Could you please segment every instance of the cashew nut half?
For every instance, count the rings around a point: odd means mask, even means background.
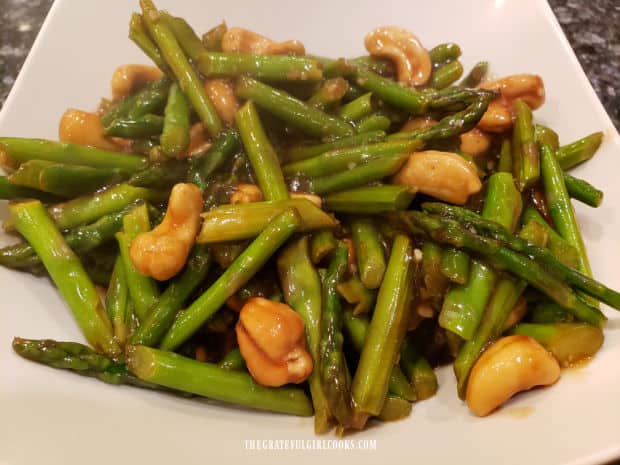
[[[427,194],[444,201],[460,205],[466,203],[470,195],[480,191],[482,184],[474,167],[462,157],[454,153],[430,150],[426,151],[415,152],[410,155],[407,161],[393,179],[393,183],[406,185],[420,192]]]
[[[493,81],[483,83],[480,87],[485,89],[496,90],[500,91],[500,96],[490,103],[487,110],[479,122],[477,127],[485,131],[490,132],[501,133],[511,128],[514,117],[514,100],[521,99],[533,110],[538,108],[545,102],[545,90],[543,81],[541,77],[537,75],[527,74],[518,74],[509,76]]]
[[[179,183],[174,186],[171,192],[166,213],[162,222],[152,230],[138,235],[133,241],[130,248],[130,257],[137,270],[144,275],[149,276],[161,281],[168,280],[179,272],[184,266],[200,226],[200,215],[203,205],[202,193],[196,185],[191,183]]]
[[[258,54],[282,54],[305,55],[305,50],[304,45],[300,42],[296,40],[291,40],[279,43],[272,40],[255,32],[241,28],[230,28],[224,34],[222,38],[221,45],[223,52],[236,52]]]
[[[106,150],[119,151],[119,147],[104,136],[101,120],[99,115],[95,113],[90,113],[75,109],[68,109],[62,116],[59,125],[59,140],[61,141],[74,143],[80,145],[87,145]]]
[[[219,116],[227,125],[232,126],[235,121],[235,115],[239,107],[239,103],[234,93],[232,83],[229,79],[210,79],[205,82],[204,87],[207,95],[213,104]]]
[[[249,184],[241,183],[237,185],[236,184],[235,189],[230,198],[230,203],[233,204],[241,203],[258,202],[264,199],[261,191],[259,187],[254,184]]]
[[[553,384],[560,378],[560,367],[558,361],[532,337],[517,335],[500,338],[482,354],[472,369],[467,387],[466,401],[471,411],[478,416],[486,416],[500,406],[516,393],[527,390],[536,386],[544,386]]]
[[[121,99],[129,95],[143,85],[161,78],[163,74],[159,68],[151,66],[136,64],[126,64],[116,68],[112,76],[111,85],[112,95],[115,100]]]
[[[289,383],[300,383],[307,379],[311,373],[313,368],[312,358],[306,349],[303,319],[287,305],[259,297],[255,297],[247,300],[240,312],[236,328],[236,333],[240,351],[251,375],[260,385],[277,387]]]
[[[477,128],[475,128],[459,135],[460,143],[459,149],[464,152],[474,157],[483,155],[487,152],[491,145],[492,140],[490,135],[485,133]]]
[[[372,56],[384,57],[393,61],[397,69],[398,82],[407,86],[424,85],[428,80],[432,70],[432,63],[429,55],[416,36],[406,29],[394,26],[388,26],[375,29],[365,37],[365,47]]]

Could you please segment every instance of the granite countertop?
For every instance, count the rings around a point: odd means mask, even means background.
[[[620,19],[620,3],[616,0],[548,0],[565,32],[595,90],[611,117],[616,127],[620,128]],[[8,94],[37,33],[53,0],[5,0],[0,19],[0,108]]]

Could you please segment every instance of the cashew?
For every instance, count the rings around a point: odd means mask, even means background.
[[[460,150],[470,155],[475,157],[483,155],[487,152],[490,147],[492,141],[491,136],[478,129],[477,127],[460,135]]]
[[[74,109],[68,109],[62,116],[59,125],[59,140],[72,143],[91,146],[106,150],[118,151],[119,147],[109,140],[103,134],[103,129],[100,117],[97,113],[90,113]]]
[[[190,129],[190,142],[186,150],[181,156],[185,158],[199,154],[204,152],[211,147],[212,143],[207,134],[202,123],[195,123]]]
[[[200,215],[203,205],[202,193],[196,185],[189,183],[179,183],[174,186],[171,192],[166,213],[162,222],[152,230],[138,235],[133,241],[130,248],[130,256],[135,267],[141,273],[161,281],[169,279],[178,273],[184,266],[200,226]]]
[[[239,107],[239,102],[234,94],[232,82],[228,79],[212,79],[206,81],[204,85],[205,92],[215,107],[216,111],[222,120],[227,124],[231,126],[235,123],[235,115]]]
[[[428,80],[432,70],[432,63],[428,53],[421,44],[417,37],[407,30],[396,26],[378,27],[365,37],[365,47],[371,55],[388,58],[393,61],[397,69],[398,82],[407,86],[424,85]]]
[[[412,153],[406,163],[393,178],[393,183],[407,185],[416,190],[444,201],[460,205],[465,203],[470,195],[479,192],[482,186],[475,168],[465,159],[454,153],[430,150]]]
[[[251,375],[260,385],[277,387],[289,383],[300,383],[307,379],[311,373],[313,368],[312,358],[306,349],[303,319],[287,305],[259,297],[255,297],[247,300],[240,313],[236,328],[236,333],[240,351]]]
[[[409,132],[414,131],[420,129],[427,129],[435,125],[438,122],[429,116],[418,116],[420,117],[415,117],[409,120],[400,128],[400,132]]]
[[[151,66],[136,64],[126,64],[116,68],[113,74],[111,82],[112,93],[113,99],[117,100],[126,97],[145,84],[161,78],[163,74],[159,68]]]
[[[482,354],[472,369],[467,387],[466,400],[471,411],[478,416],[486,416],[500,406],[516,393],[538,386],[544,386],[553,384],[560,378],[560,367],[556,359],[548,351],[532,338],[526,336],[514,335],[499,339]]]
[[[258,54],[282,54],[305,55],[305,49],[302,43],[295,40],[291,40],[279,43],[272,40],[255,32],[240,28],[230,28],[222,37],[221,45],[223,52],[236,52]]]
[[[305,199],[309,201],[315,205],[320,208],[322,208],[322,201],[321,197],[314,194],[311,194],[303,192],[289,192],[290,198],[293,199]]]
[[[521,98],[533,110],[538,108],[545,102],[545,93],[544,84],[540,76],[528,74],[519,74],[505,77],[494,81],[483,83],[480,87],[485,89],[496,90],[500,91],[500,96],[490,103],[487,110],[476,127],[488,132],[501,133],[511,128],[514,117],[514,101]]]
[[[243,203],[256,202],[263,200],[263,196],[261,191],[257,185],[251,184],[246,184],[242,183],[235,186],[235,190],[230,199],[231,204]]]

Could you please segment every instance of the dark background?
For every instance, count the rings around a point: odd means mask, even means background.
[[[548,0],[589,79],[612,119],[616,128],[620,128],[620,30],[620,0]],[[4,0],[0,13],[0,109],[9,92],[53,0]]]

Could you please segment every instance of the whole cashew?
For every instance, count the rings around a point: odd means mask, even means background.
[[[480,191],[482,184],[474,167],[462,157],[454,153],[429,150],[427,151],[415,152],[410,155],[407,161],[400,170],[393,178],[393,183],[406,185],[420,192],[427,194],[444,201],[461,205],[467,202],[470,195]]]
[[[74,143],[80,145],[86,145],[95,147],[106,150],[118,151],[119,147],[104,136],[101,120],[99,115],[95,113],[90,113],[74,109],[68,109],[62,116],[59,125],[59,140],[61,141]]]
[[[484,89],[497,90],[500,92],[500,96],[490,103],[487,110],[477,125],[478,128],[488,132],[501,133],[511,128],[514,117],[514,100],[521,99],[533,110],[538,108],[545,102],[545,91],[544,84],[541,77],[537,75],[527,74],[518,74],[509,76],[493,81],[483,83],[480,87]]]
[[[277,387],[289,383],[301,383],[309,377],[313,368],[312,358],[306,349],[303,319],[287,305],[259,297],[254,297],[247,300],[241,309],[236,327],[236,333],[240,351],[251,375],[260,385]]]
[[[130,255],[133,263],[137,270],[144,275],[149,276],[161,281],[168,280],[179,272],[184,266],[200,226],[200,215],[203,205],[202,193],[196,185],[191,183],[179,183],[174,186],[170,194],[166,213],[162,222],[152,230],[138,235],[133,241],[130,248]]]
[[[427,129],[435,125],[438,122],[430,116],[418,116],[420,117],[415,117],[409,120],[400,128],[400,132],[409,132],[417,130]]]
[[[236,52],[258,54],[272,54],[274,55],[281,54],[305,55],[305,50],[304,45],[300,42],[295,40],[291,40],[279,43],[257,33],[252,31],[240,28],[230,28],[224,33],[221,43],[222,50],[225,52]]]
[[[228,79],[210,79],[205,82],[204,87],[207,95],[215,107],[217,113],[224,122],[230,126],[234,124],[235,120],[235,115],[239,107],[239,102],[234,94],[232,82]]]
[[[501,338],[488,348],[480,357],[472,369],[467,387],[466,400],[471,411],[478,416],[486,416],[500,406],[516,393],[538,386],[544,386],[553,384],[560,378],[560,367],[557,360],[533,338],[526,336],[514,335]]]
[[[375,29],[366,36],[365,43],[366,48],[371,55],[390,59],[396,65],[398,82],[407,86],[424,85],[428,80],[432,70],[432,63],[428,53],[421,44],[417,37],[407,30],[396,26],[386,26]]]
[[[159,68],[151,66],[136,64],[126,64],[116,68],[112,76],[111,85],[113,99],[118,100],[123,98],[129,95],[143,85],[161,78],[163,74]]]

